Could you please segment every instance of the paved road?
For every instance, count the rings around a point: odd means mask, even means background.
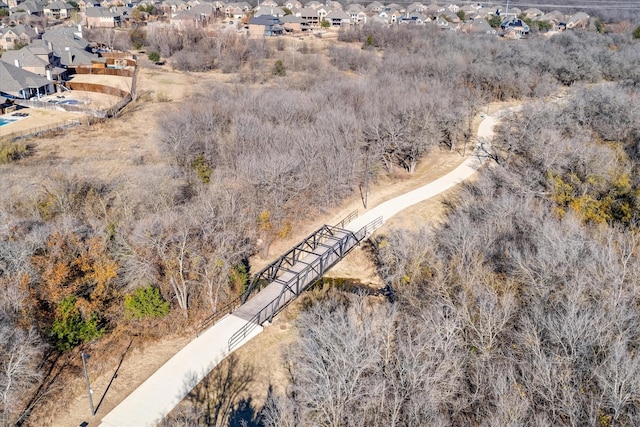
[[[229,354],[228,339],[245,324],[246,320],[232,314],[225,317],[188,344],[115,408],[103,418],[100,427],[141,427],[154,426],[162,420],[188,393],[203,378],[225,357]],[[443,192],[471,176],[482,164],[487,157],[482,148],[476,148],[473,155],[450,173],[417,189],[376,206],[344,227],[355,232],[381,215],[385,221],[402,210]],[[484,119],[480,125],[478,133],[478,141],[490,141],[497,118],[493,115]],[[247,342],[263,330],[258,326],[241,342],[234,349]]]

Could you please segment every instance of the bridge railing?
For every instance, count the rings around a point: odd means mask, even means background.
[[[243,295],[242,302],[246,302],[250,297],[254,293],[275,280],[281,274],[285,272],[287,267],[290,267],[299,261],[300,257],[304,257],[311,253],[319,246],[334,235],[336,228],[328,225],[323,225],[308,236],[288,251],[254,275]]]
[[[228,345],[230,351],[243,340],[257,327],[267,321],[271,321],[275,315],[283,309],[302,292],[317,282],[324,274],[328,270],[346,255],[363,240],[369,236],[375,229],[381,226],[383,221],[382,217],[378,217],[354,233],[346,230],[341,230],[344,234],[341,239],[328,246],[328,250],[309,263],[299,272],[284,284],[282,292],[257,313],[242,327],[229,338]]]
[[[226,315],[232,313],[236,309],[241,306],[242,302],[242,294],[230,301],[221,308],[212,313],[211,315],[201,321],[195,328],[196,332],[196,336],[199,336],[203,331]]]

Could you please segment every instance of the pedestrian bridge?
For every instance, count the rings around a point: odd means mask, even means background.
[[[309,235],[305,239],[254,276],[243,296],[242,305],[232,313],[236,316],[247,320],[247,324],[238,330],[229,340],[229,350],[231,350],[240,342],[257,326],[269,321],[289,303],[316,282],[332,267],[341,260],[354,248],[377,228],[382,225],[382,217],[378,217],[355,232],[342,228],[345,224],[344,220],[337,226],[324,225]],[[354,213],[349,217],[355,217]]]

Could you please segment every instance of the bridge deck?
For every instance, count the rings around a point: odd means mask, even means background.
[[[287,285],[291,286],[299,275],[311,265],[317,265],[322,257],[327,258],[327,254],[331,252],[335,247],[337,243],[340,243],[349,237],[349,232],[342,230],[338,230],[330,239],[327,243],[319,246],[305,257],[301,259],[279,276],[272,282],[234,311],[233,314],[248,321],[256,321],[258,313],[267,307],[282,294],[282,297],[277,306],[272,308],[277,312],[285,306],[297,295],[292,292],[282,292]],[[303,289],[320,277],[316,274],[305,278],[303,285]],[[329,260],[331,262],[324,265],[324,271],[332,266],[340,258],[336,256]],[[353,242],[352,246],[358,242]]]

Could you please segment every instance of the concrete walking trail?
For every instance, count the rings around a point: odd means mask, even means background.
[[[246,320],[232,313],[223,318],[190,342],[102,419],[101,427],[140,427],[155,426],[216,366],[229,354],[229,339],[246,324]],[[384,221],[401,211],[413,205],[426,200],[449,189],[473,175],[488,157],[480,142],[476,147],[473,154],[454,170],[432,182],[381,204],[371,209],[345,226],[347,230],[355,232],[381,215]],[[493,135],[493,129],[498,119],[498,115],[486,116],[478,128],[477,141],[489,143]],[[250,340],[264,329],[260,326],[255,326],[246,337],[233,348],[234,350]]]

